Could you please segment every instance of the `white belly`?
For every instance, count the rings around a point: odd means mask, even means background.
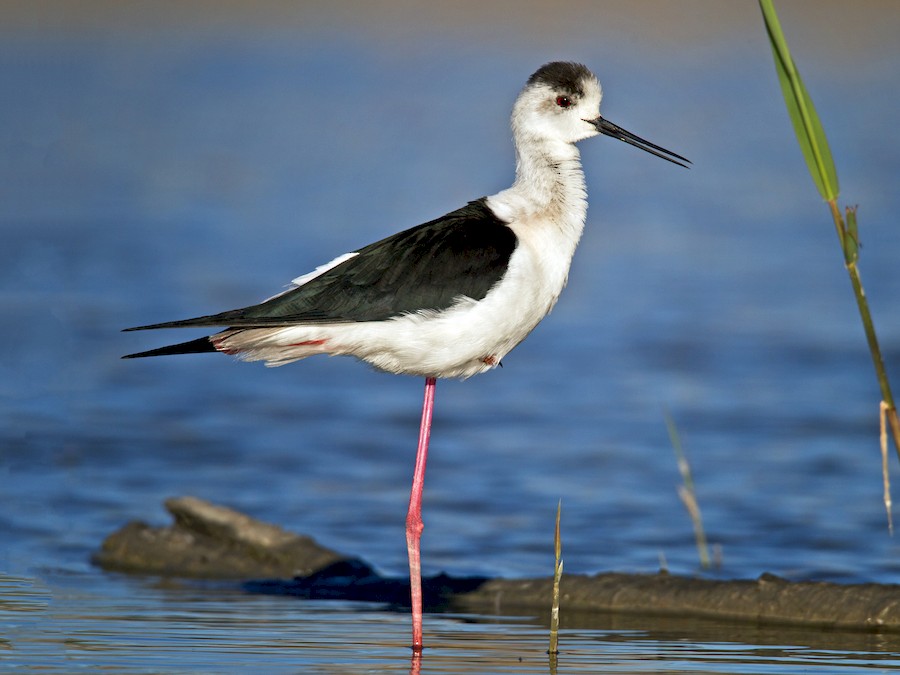
[[[429,311],[406,315],[385,321],[226,331],[213,339],[218,350],[235,354],[244,360],[264,360],[269,366],[277,366],[316,354],[352,355],[386,372],[427,377],[466,378],[496,367],[502,358],[527,336],[554,305],[566,281],[571,253],[563,261],[557,256],[548,256],[542,242],[521,239],[511,259],[507,273],[480,302],[463,297],[451,308],[439,312]],[[548,266],[548,260],[559,261]]]

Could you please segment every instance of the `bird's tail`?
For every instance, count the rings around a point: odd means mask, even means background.
[[[179,354],[188,354],[212,352],[217,351],[209,337],[203,337],[193,340],[146,351],[126,355],[121,358],[125,359],[138,358]]]

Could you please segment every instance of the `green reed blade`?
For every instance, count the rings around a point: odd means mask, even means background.
[[[772,0],[759,0],[772,50],[779,81],[793,127],[811,175],[823,199],[827,201],[835,200],[840,192],[836,170],[826,136],[811,98],[793,61],[777,15]]]

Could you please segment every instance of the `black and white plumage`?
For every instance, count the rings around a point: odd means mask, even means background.
[[[292,288],[257,305],[192,319],[142,326],[128,330],[185,327],[226,327],[212,336],[127,356],[138,357],[216,351],[277,366],[318,354],[354,356],[383,371],[426,377],[425,402],[407,523],[413,614],[413,649],[422,650],[419,538],[422,529],[421,500],[436,378],[465,378],[493,368],[550,312],[566,283],[571,261],[585,224],[587,199],[577,142],[603,133],[682,166],[689,161],[626,131],[600,117],[601,88],[595,76],[583,65],[558,61],[543,66],[530,77],[513,106],[512,127],[517,156],[516,177],[512,187],[492,196],[480,198],[453,212],[340,257],[293,281]]]
[[[516,183],[507,190],[475,201],[446,215],[344,255],[293,281],[292,288],[258,305],[191,319],[142,326],[127,330],[184,327],[224,326],[228,328],[214,336],[128,356],[133,357],[216,351],[277,366],[316,354],[351,355],[389,372],[439,378],[466,377],[494,368],[554,306],[567,280],[570,263],[584,226],[587,205],[584,178],[575,142],[601,133],[617,137],[661,156],[684,159],[632,135],[599,117],[601,86],[587,68],[578,64],[556,62],[543,66],[530,79],[515,104],[511,118],[517,153]]]
[[[427,342],[441,339],[439,335],[422,335],[422,324],[454,322],[454,314],[466,313],[473,304],[483,300],[504,275],[518,243],[512,230],[495,216],[482,198],[435,220],[397,234],[343,256],[293,281],[292,288],[258,305],[214,315],[138,328],[230,326],[230,330],[217,335],[132,356],[144,356],[204,351],[232,352],[247,360],[264,360],[270,365],[281,365],[316,353],[353,354],[384,370],[426,376],[467,376],[491,366],[480,361],[473,371],[468,363],[479,356],[477,348],[464,358],[454,354],[452,366],[432,353],[437,345]],[[467,339],[466,331],[459,329],[459,339]]]

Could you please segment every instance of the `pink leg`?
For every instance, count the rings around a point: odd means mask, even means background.
[[[423,647],[422,636],[422,596],[420,550],[420,537],[424,527],[421,514],[422,497],[434,402],[436,378],[427,378],[426,382],[418,446],[406,525],[406,535],[409,561],[412,611],[413,637],[412,650],[420,653]]]

